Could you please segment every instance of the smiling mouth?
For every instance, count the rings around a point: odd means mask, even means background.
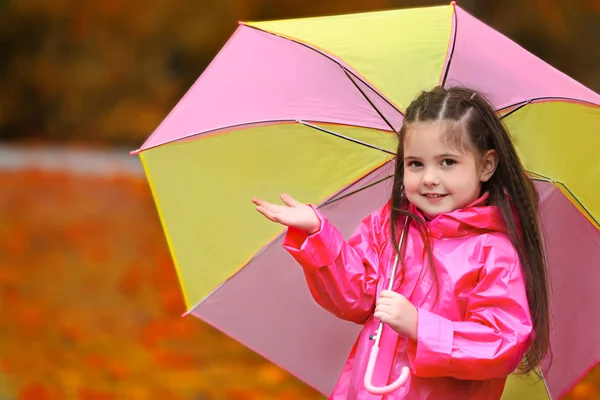
[[[440,198],[448,195],[446,194],[423,194],[423,196],[430,198]]]

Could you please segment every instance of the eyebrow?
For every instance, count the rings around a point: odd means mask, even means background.
[[[460,156],[460,154],[450,153],[446,153],[436,156],[436,158],[459,158]]]
[[[435,156],[434,158],[440,159],[441,158],[460,158],[460,155],[458,154],[449,153],[446,153]],[[420,159],[420,157],[412,156],[413,155],[408,155],[404,157],[404,160],[416,160]]]

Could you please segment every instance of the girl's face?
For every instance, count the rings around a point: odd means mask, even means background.
[[[404,139],[404,185],[408,200],[430,218],[465,207],[480,197],[481,185],[491,177],[497,165],[497,157],[495,151],[491,150],[481,157],[476,157],[472,151],[460,148],[451,144],[447,137],[446,130],[440,122],[420,122],[411,126]]]

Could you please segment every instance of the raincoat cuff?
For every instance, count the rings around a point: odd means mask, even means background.
[[[290,253],[303,268],[308,269],[316,269],[333,263],[340,253],[344,240],[341,234],[314,206],[310,205],[313,209],[321,222],[320,229],[315,233],[308,235],[303,231],[294,227],[288,227],[283,243],[283,247]]]
[[[413,354],[412,364],[417,373],[421,370],[429,367],[444,367],[448,365],[451,359],[453,344],[454,329],[452,321],[418,307],[417,337],[416,350]]]

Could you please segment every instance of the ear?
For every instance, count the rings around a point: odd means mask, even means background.
[[[481,159],[480,168],[480,182],[487,182],[493,175],[497,167],[498,163],[498,156],[495,150],[491,149],[486,152]]]

